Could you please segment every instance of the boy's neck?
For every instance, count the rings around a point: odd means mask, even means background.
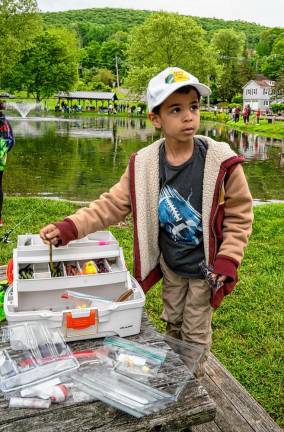
[[[168,162],[172,165],[177,165],[175,166],[181,165],[189,159],[190,159],[193,153],[194,147],[194,140],[189,141],[185,143],[175,142],[172,141],[166,138],[165,141],[165,155]]]

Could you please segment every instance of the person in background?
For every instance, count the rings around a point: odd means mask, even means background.
[[[244,124],[248,124],[248,110],[247,106],[244,106],[243,109],[242,113]]]
[[[3,225],[2,213],[4,193],[3,195],[3,176],[6,164],[7,158],[7,154],[12,148],[15,142],[11,125],[3,113],[3,111],[5,108],[5,103],[0,100],[0,227],[4,226]]]
[[[252,199],[242,167],[243,157],[236,154],[226,142],[218,142],[206,136],[196,135],[200,122],[200,97],[210,95],[210,89],[191,74],[177,67],[169,67],[151,79],[147,89],[148,116],[154,127],[162,131],[164,137],[136,152],[130,159],[129,164],[120,181],[87,208],[82,208],[62,221],[50,224],[40,230],[40,236],[46,244],[62,245],[119,222],[132,212],[134,227],[134,276],[146,292],[163,276],[162,298],[164,307],[162,318],[167,324],[167,333],[171,336],[193,344],[205,350],[194,375],[198,377],[203,376],[211,344],[211,324],[212,312],[233,289],[238,279],[237,273],[252,226]]]
[[[235,117],[234,121],[237,122],[239,121],[240,115],[240,108],[238,105],[235,110]]]
[[[251,109],[250,104],[247,104],[247,123],[249,123],[251,113]]]
[[[256,121],[258,125],[259,123],[259,121],[261,113],[260,109],[258,108],[256,112]]]

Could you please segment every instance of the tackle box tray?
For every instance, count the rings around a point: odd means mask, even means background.
[[[53,248],[52,259],[56,272],[54,273],[50,266],[49,246],[43,243],[38,235],[19,236],[17,248],[13,251],[13,273],[14,307],[23,310],[29,308],[38,307],[38,303],[33,297],[33,292],[46,292],[46,297],[50,296],[51,291],[85,288],[88,294],[94,286],[101,287],[101,291],[112,291],[116,291],[116,297],[126,290],[128,282],[128,272],[126,268],[122,249],[116,240],[110,232],[97,232],[79,240],[70,242],[67,246]],[[96,270],[96,274],[84,274],[83,267],[90,261],[94,262]],[[75,274],[68,273],[68,266],[76,269]],[[102,262],[104,271],[99,270]]]

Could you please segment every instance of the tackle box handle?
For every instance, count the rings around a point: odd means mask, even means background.
[[[74,318],[72,315],[72,312],[67,312],[66,315],[66,328],[71,329],[76,329],[78,330],[87,328],[96,324],[96,310],[92,309],[90,312],[89,316],[86,316]]]

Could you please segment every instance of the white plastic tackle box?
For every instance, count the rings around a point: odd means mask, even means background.
[[[42,322],[50,328],[60,328],[66,341],[118,335],[122,337],[140,333],[142,313],[145,300],[144,292],[138,283],[128,272],[125,263],[122,249],[113,235],[107,231],[101,231],[89,235],[82,239],[70,242],[67,246],[52,248],[52,261],[57,271],[51,271],[49,262],[50,258],[49,247],[43,243],[39,235],[28,235],[18,236],[17,248],[13,251],[13,283],[7,290],[4,303],[4,311],[9,324],[15,324],[21,322],[38,321]],[[79,294],[96,298],[86,307],[79,306],[74,299]],[[96,274],[81,274],[84,265],[91,260],[95,264]],[[132,288],[132,294],[124,301],[117,301],[119,297]],[[68,298],[63,298],[67,289],[69,294]]]

